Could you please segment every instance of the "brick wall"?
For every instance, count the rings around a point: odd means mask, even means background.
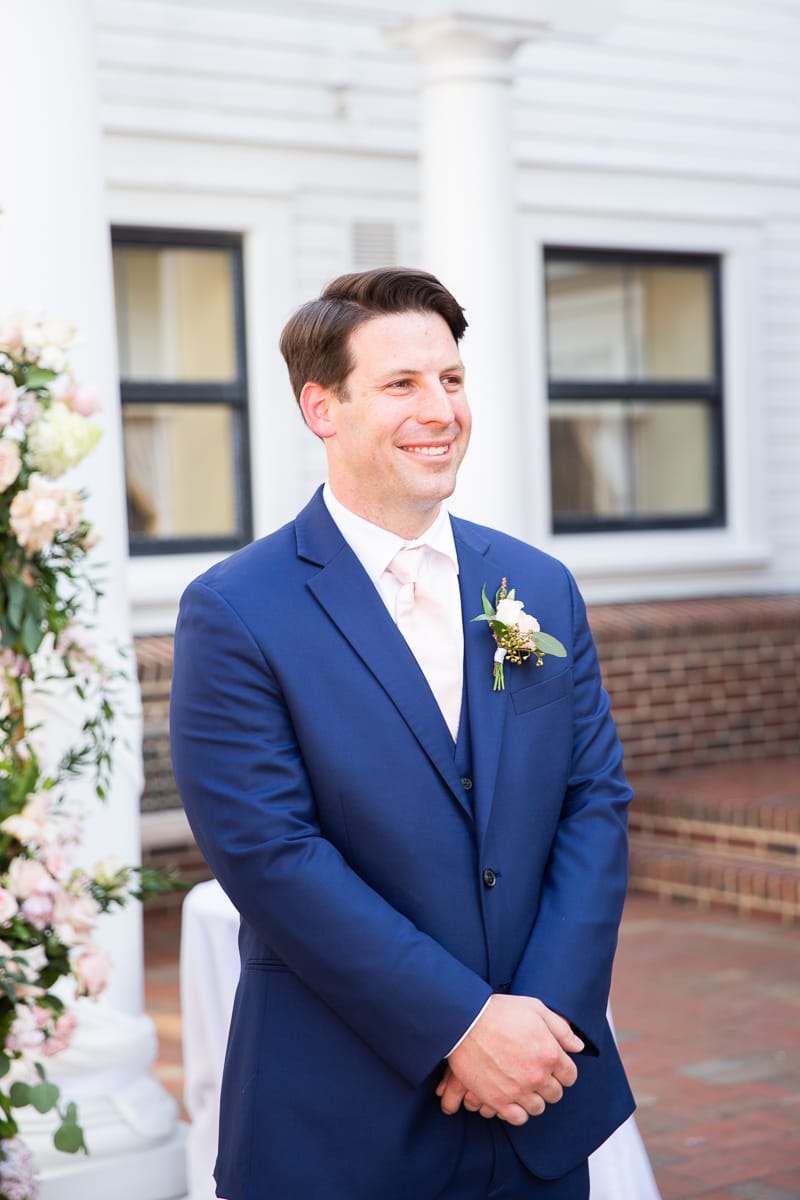
[[[631,773],[800,753],[800,595],[765,597],[743,597],[593,606],[589,613],[607,686]],[[171,637],[137,638],[136,651],[145,718],[145,788],[141,808],[146,812],[180,806],[171,777],[167,725],[172,648]]]
[[[769,597],[745,597],[595,606],[589,614],[629,771],[637,772],[703,765],[729,760],[800,754],[800,595]]]

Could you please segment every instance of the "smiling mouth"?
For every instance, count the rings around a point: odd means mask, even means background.
[[[450,444],[443,445],[405,445],[400,448],[404,451],[415,455],[433,458],[438,458],[446,456],[450,450]]]

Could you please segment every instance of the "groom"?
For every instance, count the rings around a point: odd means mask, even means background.
[[[293,522],[212,568],[185,591],[176,633],[171,718],[175,777],[198,844],[241,915],[241,964],[222,1089],[218,1195],[233,1200],[586,1200],[588,1156],[629,1114],[633,1103],[604,1013],[626,883],[626,808],[630,795],[581,597],[560,563],[509,536],[449,516],[441,503],[452,493],[471,432],[459,343],[467,325],[461,307],[439,281],[424,272],[386,269],[341,277],[293,315],[280,343],[305,421],[327,451],[329,480]],[[482,589],[493,600],[502,580],[568,655],[504,663],[504,688],[493,691],[494,640],[480,614]]]

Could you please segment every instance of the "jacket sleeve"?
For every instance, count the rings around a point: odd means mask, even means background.
[[[176,630],[171,709],[171,741],[175,780],[196,840],[214,874],[250,926],[273,953],[412,1085],[418,1085],[431,1073],[481,1009],[491,991],[487,983],[399,913],[352,870],[334,845],[322,836],[301,747],[274,675],[254,637],[224,597],[203,581],[195,581],[184,594]]]
[[[622,751],[611,714],[608,695],[602,686],[598,661],[583,601],[573,580],[568,576],[572,601],[574,702],[570,774],[558,825],[547,864],[535,924],[511,986],[514,993],[536,996],[569,1020],[587,1043],[587,1053],[595,1054],[603,1042],[611,972],[627,885],[627,807],[632,795],[622,769]]]

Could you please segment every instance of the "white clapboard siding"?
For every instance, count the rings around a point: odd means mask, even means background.
[[[518,59],[516,126],[523,158],[568,163],[673,168],[686,171],[735,173],[739,178],[800,178],[800,5],[706,0],[666,4],[633,0],[625,6],[624,16],[599,43],[581,45],[552,41],[530,43]]]
[[[624,0],[617,22],[597,41],[544,36],[521,47],[514,60],[513,115],[520,209],[543,239],[536,220],[569,218],[571,239],[590,245],[713,250],[755,245],[758,296],[738,294],[740,344],[752,334],[758,348],[729,356],[740,371],[736,403],[752,412],[753,470],[759,481],[755,495],[754,556],[766,545],[767,564],[724,585],[800,591],[800,14],[800,0]],[[413,262],[418,248],[419,67],[413,55],[386,36],[425,6],[422,0],[95,0],[98,61],[109,190],[127,221],[129,210],[159,224],[159,196],[173,196],[169,225],[178,211],[187,225],[249,229],[238,201],[278,197],[286,209],[291,241],[281,282],[281,311],[301,303],[339,272],[379,263],[393,248],[399,261]],[[285,431],[286,486],[301,499],[324,474],[324,455],[298,417]],[[252,380],[253,393],[292,405],[284,377],[273,368]],[[248,324],[273,343],[279,331],[250,310]],[[732,490],[741,487],[744,456],[733,458],[728,480]],[[709,590],[721,579],[709,569]]]
[[[800,394],[800,211],[799,207],[797,219],[773,218],[770,223],[763,264],[763,290],[766,301],[762,334],[765,391],[766,451],[765,487],[770,534],[775,564],[774,573],[777,586],[798,589],[800,585],[800,406],[797,399]]]

